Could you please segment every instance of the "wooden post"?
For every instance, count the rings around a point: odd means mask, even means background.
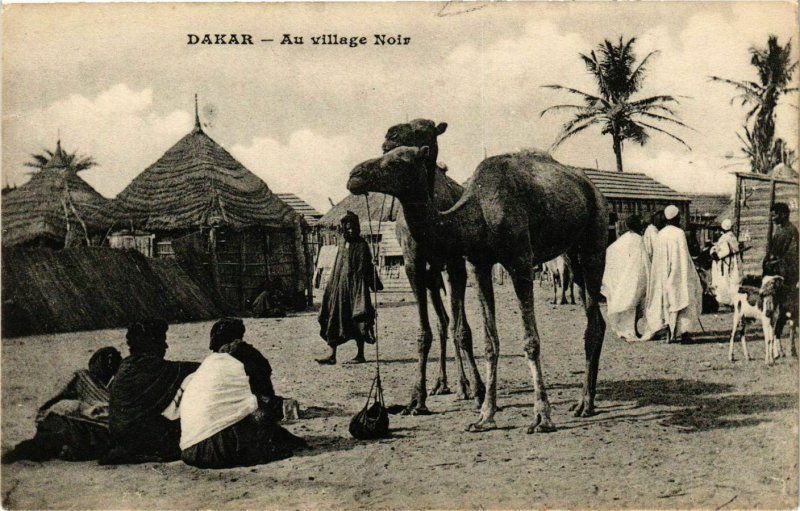
[[[224,300],[225,298],[222,291],[219,272],[219,263],[217,253],[217,235],[216,228],[211,227],[209,231],[209,236],[208,241],[211,258],[212,274],[213,281],[216,292],[219,297]]]
[[[735,194],[735,208],[734,212],[735,216],[735,228],[734,232],[738,240],[741,231],[740,224],[741,209],[740,205],[741,197],[741,187],[742,181],[741,177],[737,176],[737,180]]]

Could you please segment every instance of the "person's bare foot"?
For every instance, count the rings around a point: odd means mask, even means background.
[[[332,356],[331,356],[321,359],[316,359],[316,362],[320,364],[321,365],[335,365],[336,363],[336,358]]]

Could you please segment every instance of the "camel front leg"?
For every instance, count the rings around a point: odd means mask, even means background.
[[[499,339],[497,334],[495,318],[495,305],[491,272],[491,265],[475,265],[474,273],[479,289],[478,294],[484,323],[486,370],[486,394],[480,412],[478,421],[468,425],[467,431],[476,432],[484,431],[497,428],[494,419],[496,409],[497,367],[499,355]]]
[[[426,374],[427,360],[432,341],[432,334],[429,322],[427,303],[427,292],[424,280],[425,262],[414,261],[413,264],[406,265],[406,273],[416,299],[420,324],[417,340],[418,362],[417,381],[412,392],[411,401],[404,410],[402,414],[418,415],[429,414],[426,404],[427,391],[426,386]]]
[[[477,408],[482,405],[485,394],[485,387],[474,359],[472,335],[466,316],[465,305],[465,294],[467,277],[464,259],[460,259],[448,261],[447,265],[450,284],[451,310],[453,317],[453,336],[457,351],[461,357],[466,360],[472,382],[467,379],[463,366],[460,367],[459,376],[459,384],[457,395],[461,398],[466,399],[473,398]]]
[[[431,395],[444,395],[452,393],[448,385],[446,367],[447,336],[450,320],[441,298],[439,283],[440,275],[429,275],[429,289],[431,301],[438,319],[440,347],[439,370],[435,385],[431,391]],[[455,350],[460,376],[463,377],[463,366],[461,362],[460,350]]]

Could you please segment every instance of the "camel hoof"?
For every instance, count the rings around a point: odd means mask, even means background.
[[[538,424],[536,425],[532,425],[528,427],[526,433],[529,434],[542,433],[546,433],[555,432],[556,430],[555,426],[551,424]]]
[[[437,382],[431,391],[429,395],[447,395],[452,394],[452,392],[448,385],[446,381],[438,380]]]
[[[595,410],[593,405],[586,405],[584,401],[581,401],[571,407],[571,409],[574,413],[574,417],[578,417],[585,418],[595,415]]]
[[[404,409],[401,413],[401,415],[419,416],[426,415],[431,415],[431,413],[427,407],[423,406],[422,407],[410,405]]]
[[[489,421],[485,421],[481,422],[481,421],[474,423],[469,424],[466,429],[467,432],[482,432],[491,430],[497,428],[495,421],[491,420]]]

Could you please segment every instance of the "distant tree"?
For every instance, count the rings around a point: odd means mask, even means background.
[[[739,81],[713,76],[711,80],[732,85],[739,93],[730,102],[741,101],[741,105],[750,107],[745,122],[745,135],[739,137],[743,144],[742,150],[747,156],[754,172],[766,174],[779,163],[793,164],[796,158],[793,150],[788,148],[785,141],[775,136],[775,122],[776,110],[782,95],[798,91],[798,87],[790,87],[792,77],[798,66],[798,61],[791,62],[791,41],[781,47],[776,36],[769,35],[766,48],[751,46],[749,50],[751,57],[750,63],[757,69],[758,81]]]
[[[596,95],[560,85],[545,85],[544,87],[568,92],[583,99],[583,105],[569,104],[554,105],[542,111],[540,116],[552,111],[566,110],[574,113],[572,118],[565,123],[551,149],[555,149],[567,139],[594,125],[600,125],[602,135],[611,135],[618,172],[623,172],[622,154],[624,142],[629,139],[643,146],[649,138],[647,130],[657,131],[666,135],[691,149],[682,139],[656,124],[666,123],[689,128],[678,119],[673,107],[679,103],[675,96],[661,95],[634,100],[633,95],[640,91],[646,73],[648,61],[658,52],[650,52],[637,65],[633,47],[636,39],[632,38],[625,42],[621,36],[617,44],[606,40],[587,55],[578,54],[595,81],[600,92]]]

